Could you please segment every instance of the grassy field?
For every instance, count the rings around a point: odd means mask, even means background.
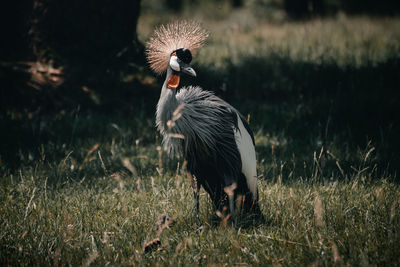
[[[1,114],[0,177],[0,265],[73,265],[226,265],[230,266],[263,265],[400,265],[400,189],[396,175],[399,164],[399,120],[395,114],[399,110],[400,18],[337,17],[297,23],[239,20],[247,14],[233,13],[222,20],[203,23],[211,32],[210,43],[194,57],[194,66],[198,72],[198,80],[187,79],[186,83],[198,84],[228,100],[246,115],[250,114],[250,124],[255,133],[261,205],[267,224],[245,229],[210,225],[212,213],[211,203],[205,191],[201,190],[200,213],[203,227],[196,227],[193,211],[194,201],[189,181],[186,177],[182,159],[169,160],[160,145],[160,139],[154,126],[154,111],[161,80],[144,71],[139,75],[122,76],[120,84],[127,88],[138,81],[147,84],[145,97],[108,104],[107,108],[85,109],[78,107],[66,108],[49,114],[11,111]],[[175,221],[159,235],[161,247],[144,253],[145,244],[157,238],[157,220],[164,213]],[[139,37],[144,41],[158,19],[147,14],[139,22]]]
[[[1,226],[1,260],[3,264],[54,265],[109,265],[152,265],[199,264],[258,265],[271,264],[294,265],[331,265],[335,264],[354,265],[400,265],[398,254],[400,247],[399,187],[384,179],[377,182],[368,182],[368,174],[353,177],[351,182],[336,182],[324,184],[312,184],[298,181],[286,184],[259,181],[262,210],[269,224],[249,229],[236,229],[229,227],[213,227],[209,225],[212,209],[204,191],[201,196],[201,217],[203,228],[197,229],[193,215],[191,185],[179,174],[169,173],[162,175],[137,176],[122,172],[109,175],[100,175],[90,181],[69,179],[55,187],[50,186],[46,176],[49,168],[46,164],[24,172],[18,177],[12,177],[2,183],[1,202],[2,221]],[[174,223],[159,236],[162,246],[159,250],[147,253],[142,252],[146,243],[156,238],[156,223],[158,216],[165,213],[175,219]],[[66,178],[71,169],[67,159],[54,166],[53,172],[57,172]],[[102,171],[100,158],[96,157],[90,164]]]

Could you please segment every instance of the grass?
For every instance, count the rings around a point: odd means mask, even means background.
[[[264,175],[259,182],[261,205],[268,224],[246,229],[237,229],[210,225],[212,213],[211,204],[205,191],[201,191],[200,217],[203,223],[203,229],[197,229],[194,218],[192,191],[190,183],[182,169],[182,160],[170,161],[160,152],[151,121],[141,120],[133,121],[140,131],[136,132],[122,116],[115,116],[112,122],[96,115],[81,115],[65,115],[65,121],[58,122],[65,126],[71,117],[75,119],[66,134],[59,136],[60,140],[34,146],[38,153],[25,156],[24,162],[15,171],[2,167],[0,199],[0,212],[3,219],[0,225],[0,257],[2,264],[41,265],[134,265],[217,264],[240,265],[278,264],[325,265],[340,264],[349,265],[368,264],[377,265],[398,264],[400,213],[400,187],[390,176],[377,176],[373,161],[375,149],[371,146],[360,151],[350,171],[342,171],[343,159],[334,157],[334,153],[322,149],[306,157],[302,166],[297,167],[294,160],[263,151],[258,153],[259,163],[259,174]],[[156,221],[161,214],[167,214],[177,221],[159,237],[163,248],[147,253],[143,252],[145,244],[156,237]],[[255,137],[259,147],[283,142],[259,133]],[[69,144],[62,139],[69,137],[75,126],[75,139]],[[88,133],[93,126],[101,135]],[[48,129],[56,129],[58,124],[53,122]],[[335,167],[329,165],[329,160],[335,160]]]
[[[64,108],[52,113],[9,110],[0,114],[1,130],[0,161],[0,261],[2,265],[210,265],[399,265],[400,235],[400,190],[396,174],[400,162],[398,152],[399,121],[396,116],[398,109],[400,30],[398,18],[337,17],[298,23],[287,22],[279,24],[261,20],[252,21],[239,11],[218,21],[207,20],[206,27],[212,31],[210,42],[193,60],[199,79],[184,82],[199,84],[226,99],[245,114],[249,114],[256,140],[261,208],[268,223],[257,227],[242,229],[210,225],[212,213],[211,203],[205,191],[201,190],[200,215],[204,227],[198,228],[194,221],[192,189],[186,177],[182,159],[169,160],[161,148],[154,124],[154,109],[158,96],[149,91],[140,99],[137,94],[130,98],[118,95],[118,89],[99,97],[110,102],[96,108]],[[157,237],[156,221],[161,214],[167,214],[176,221],[159,235],[162,247],[144,254],[145,244]],[[139,22],[139,37],[145,39],[157,18],[147,15]],[[127,89],[137,77],[126,76],[113,85]],[[158,88],[160,80],[152,79],[144,73],[144,77]]]
[[[209,226],[212,210],[206,193],[202,190],[200,215],[204,227],[199,230],[194,222],[192,191],[187,178],[179,171],[160,175],[155,171],[143,176],[138,159],[133,161],[138,173],[134,175],[123,168],[111,174],[107,168],[108,164],[105,160],[106,149],[99,148],[90,162],[84,159],[76,172],[85,177],[77,181],[71,172],[74,152],[53,167],[49,167],[45,162],[39,163],[33,168],[22,169],[17,177],[11,175],[2,179],[1,196],[1,211],[3,220],[1,224],[1,261],[8,264],[51,265],[87,265],[91,263],[98,265],[119,264],[128,265],[222,264],[235,265],[281,264],[323,265],[342,264],[347,265],[370,264],[375,265],[400,264],[397,253],[399,249],[400,203],[400,191],[398,185],[383,179],[374,182],[368,172],[359,171],[349,182],[335,182],[320,183],[293,181],[288,183],[259,181],[261,205],[268,224],[249,229],[239,229]],[[144,245],[155,238],[157,217],[165,213],[175,219],[175,224],[161,234],[162,249],[144,253]],[[65,178],[56,185],[50,185],[49,169]],[[148,163],[154,170],[158,165],[156,158]],[[94,170],[100,173],[104,171],[103,175],[85,176]],[[154,146],[147,149],[157,153]]]

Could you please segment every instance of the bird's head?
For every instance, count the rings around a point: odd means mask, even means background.
[[[180,74],[183,73],[187,74],[191,76],[196,76],[196,72],[189,65],[192,59],[192,56],[190,50],[185,48],[180,48],[173,51],[170,56],[169,64],[169,68],[173,70],[169,77],[168,75],[167,78],[167,87],[170,89],[177,89],[180,79]]]
[[[194,77],[196,77],[196,73],[192,67],[191,69],[190,63],[192,59],[192,55],[189,49],[183,48],[179,48],[171,53],[170,59],[169,61],[169,65],[173,71],[177,73],[177,74],[184,73]]]
[[[192,76],[196,76],[195,72],[189,65],[192,59],[192,53],[196,53],[197,50],[203,46],[208,36],[208,32],[202,28],[198,22],[192,21],[177,21],[164,25],[160,25],[154,32],[146,44],[146,53],[150,68],[156,73],[160,75],[170,68],[178,75],[181,73],[185,73]]]

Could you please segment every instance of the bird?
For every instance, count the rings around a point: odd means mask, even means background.
[[[170,156],[182,155],[187,163],[187,172],[193,188],[195,204],[194,209],[197,222],[199,222],[199,191],[202,186],[210,196],[215,210],[216,220],[229,220],[232,224],[237,225],[244,222],[253,224],[264,220],[260,207],[257,180],[255,143],[253,134],[247,121],[241,113],[225,101],[215,95],[212,91],[204,90],[198,86],[189,86],[179,87],[181,76],[186,75],[196,77],[196,73],[190,64],[194,53],[204,45],[209,34],[197,21],[175,21],[156,28],[146,44],[146,56],[150,67],[158,76],[166,73],[156,110],[156,126],[162,137],[163,146]]]

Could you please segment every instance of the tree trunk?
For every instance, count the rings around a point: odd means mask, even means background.
[[[2,38],[0,44],[0,61],[19,61],[24,60],[29,57],[30,53],[29,52],[28,31],[29,27],[28,20],[32,12],[33,2],[32,0],[23,0],[13,1],[7,0],[2,3],[0,9],[0,30]]]
[[[83,61],[101,65],[109,63],[116,57],[121,57],[125,52],[129,51],[138,55],[143,49],[137,40],[136,29],[138,19],[140,11],[140,0],[120,0],[116,1],[108,0],[34,0],[34,7],[32,19],[32,27],[30,32],[34,51],[39,58],[47,58],[51,57],[62,60],[66,63],[79,62]]]
[[[89,105],[110,102],[112,98],[120,100],[123,93],[124,84],[120,82],[121,73],[134,72],[145,63],[144,47],[137,39],[136,28],[140,11],[140,0],[25,0],[11,1],[7,0],[0,10],[1,30],[4,37],[0,43],[0,82],[1,108],[12,108],[17,110],[32,109],[57,109],[62,106],[69,105]],[[135,91],[130,88],[124,91],[130,93]]]

